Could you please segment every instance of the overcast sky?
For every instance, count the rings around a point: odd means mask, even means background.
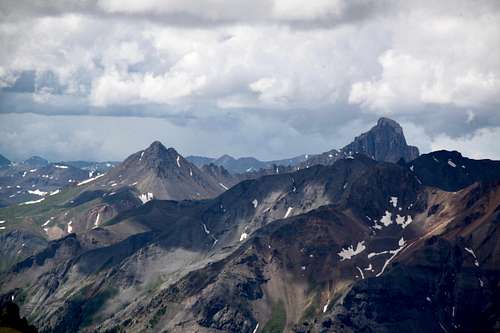
[[[67,0],[2,0],[0,7],[0,153],[15,161],[36,154],[54,160],[84,159],[119,160],[157,140],[174,147],[182,154],[253,156],[263,159],[274,159],[338,148],[352,140],[355,135],[370,128],[381,115],[393,118],[403,125],[408,141],[425,152],[438,149],[455,149],[470,157],[500,159],[500,0],[463,0],[396,1],[374,0],[206,0]]]

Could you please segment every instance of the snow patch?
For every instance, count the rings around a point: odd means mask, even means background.
[[[68,233],[72,233],[73,228],[72,227],[72,221],[69,221],[67,225],[67,231]]]
[[[288,208],[284,217],[285,218],[287,218],[291,213],[293,209],[292,207],[288,207]]]
[[[57,194],[60,193],[60,189],[57,189],[57,190],[50,192],[49,196],[52,196]]]
[[[177,166],[180,168],[181,167],[180,162],[180,155],[178,155],[176,159]]]
[[[248,235],[247,233],[243,232],[240,237],[240,241],[242,241],[246,239],[247,239]]]
[[[97,177],[90,178],[81,182],[77,183],[77,186],[80,186],[91,182],[99,178],[100,178],[106,174],[101,174],[99,175],[95,176]]]
[[[100,223],[100,213],[98,212],[94,225],[94,228],[98,227]]]
[[[256,208],[258,204],[258,200],[256,199],[255,198],[252,202],[254,208]]]
[[[204,231],[207,235],[210,234],[210,232],[207,227],[205,223],[202,224],[203,226]]]
[[[39,203],[45,200],[45,198],[42,198],[38,200],[24,202],[19,204],[20,205],[26,205]]]
[[[399,197],[391,196],[389,201],[393,206],[395,209],[397,206],[398,202],[398,198]]]
[[[43,227],[47,226],[54,218],[55,217],[51,217],[50,219],[45,222],[42,226]]]
[[[220,183],[218,184],[226,190],[229,190],[229,188],[222,183]]]
[[[364,279],[365,278],[364,275],[363,271],[360,267],[356,266],[356,267],[360,273],[361,274],[361,278]]]
[[[144,153],[144,151],[142,151],[140,156],[139,161],[141,161],[143,157]]]
[[[389,264],[396,256],[399,252],[405,248],[405,245],[406,243],[403,237],[401,237],[401,238],[398,242],[399,248],[398,248],[394,250],[390,250],[387,252],[393,255],[388,259],[385,262],[381,270],[376,276],[377,277],[381,276]]]
[[[344,248],[337,254],[342,258],[341,261],[348,260],[364,251],[366,248],[365,244],[364,246],[364,241],[362,241],[357,243],[356,248],[354,248],[352,244],[346,249]]]
[[[454,168],[456,167],[456,164],[450,160],[449,159],[447,163],[449,163],[447,164]]]
[[[325,313],[327,311],[329,303],[329,301],[324,305],[323,309],[323,313]]]
[[[28,190],[29,195],[30,194],[31,194],[39,196],[44,196],[48,194],[48,192],[45,192],[38,189],[34,190],[35,191]]]
[[[69,167],[65,165],[54,165],[54,167],[61,169],[66,169]]]
[[[398,214],[397,213],[396,220],[396,224],[401,225],[401,228],[404,229],[411,223],[412,223],[412,217],[409,215],[405,217]]]
[[[252,333],[256,333],[257,332],[259,327],[259,323],[257,323],[255,328],[254,329]]]
[[[145,193],[143,193],[139,195],[139,198],[142,202],[144,204],[153,199],[153,193],[149,192]]]
[[[380,223],[382,223],[382,225],[378,224],[378,223],[375,219],[375,222],[373,226],[373,228],[378,229],[382,229],[383,226],[387,227],[393,223],[392,220],[392,213],[386,210],[384,216],[380,219]]]
[[[475,254],[473,250],[469,248],[465,248],[466,251],[472,255],[475,261],[474,264],[475,266],[479,267],[479,263]]]

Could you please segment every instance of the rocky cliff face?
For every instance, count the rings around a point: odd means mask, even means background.
[[[353,142],[342,148],[342,152],[349,154],[352,153],[362,153],[376,160],[397,163],[401,158],[407,161],[413,160],[419,156],[419,151],[417,147],[407,145],[406,140],[404,136],[402,127],[396,121],[386,118],[380,118],[375,126],[367,132],[355,138]]]

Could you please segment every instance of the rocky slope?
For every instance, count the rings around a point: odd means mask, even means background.
[[[125,211],[94,229],[51,242],[45,250],[17,264],[0,277],[2,293],[14,294],[20,305],[22,313],[42,331],[59,332],[71,331],[184,332],[268,332],[272,331],[333,332],[470,331],[473,327],[491,333],[499,324],[498,284],[500,252],[497,245],[500,208],[500,175],[470,186],[456,182],[457,192],[447,192],[431,179],[419,178],[417,172],[421,167],[423,175],[434,168],[433,164],[412,165],[377,162],[358,153],[327,166],[317,165],[291,173],[280,173],[242,182],[213,199],[194,201],[171,201],[153,200],[136,208]]]
[[[45,164],[37,160],[33,160],[29,163],[21,163],[12,165],[0,169],[0,207],[38,200],[57,191],[61,191],[65,187],[73,185],[89,177],[89,172],[68,165],[56,163]],[[38,167],[32,165],[39,165]]]
[[[482,160],[475,160],[464,157],[459,152],[442,150],[423,155],[406,165],[425,185],[434,186],[449,191],[456,191],[479,181],[486,182],[494,181],[498,179],[500,174],[500,161]]]

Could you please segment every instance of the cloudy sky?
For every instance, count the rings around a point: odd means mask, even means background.
[[[439,149],[456,149],[473,158],[500,158],[500,0],[430,0],[410,1],[362,0],[205,0],[47,0],[43,1],[3,0],[0,5],[0,153],[16,161],[35,154],[54,160],[80,159],[118,160],[158,139],[183,154],[253,156],[263,159],[274,159],[338,148],[347,143],[356,135],[372,126],[381,115],[393,118],[403,125],[409,143],[417,145],[424,152]]]

